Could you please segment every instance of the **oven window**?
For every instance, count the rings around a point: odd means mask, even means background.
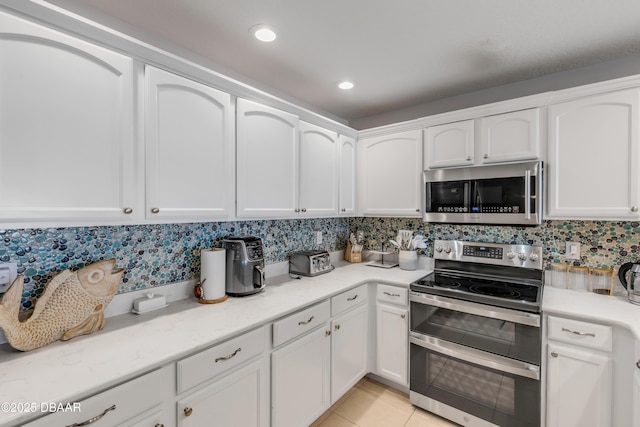
[[[446,309],[416,302],[411,302],[411,330],[423,334],[492,353],[538,365],[540,365],[541,331],[539,327],[529,326],[503,320]],[[488,305],[487,312],[491,311]]]
[[[415,344],[411,344],[410,389],[422,395],[498,425],[503,426],[524,427],[539,426],[540,418],[540,382],[535,380],[487,368],[426,349]]]

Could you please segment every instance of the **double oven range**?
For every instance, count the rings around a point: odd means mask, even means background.
[[[410,400],[414,404],[465,426],[538,427],[540,423],[541,308],[543,285],[542,252],[540,247],[524,245],[510,245],[436,240],[434,244],[434,272],[410,285]]]

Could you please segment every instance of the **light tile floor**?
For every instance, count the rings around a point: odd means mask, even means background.
[[[457,425],[412,405],[407,395],[368,378],[364,378],[349,391],[317,420],[310,427],[453,427]]]

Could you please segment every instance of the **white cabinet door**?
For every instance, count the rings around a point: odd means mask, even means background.
[[[588,349],[549,343],[547,357],[547,427],[578,427],[591,426],[606,427],[611,425],[612,371],[610,358]]]
[[[271,397],[272,407],[271,415],[272,427],[295,427],[309,425],[323,413],[330,406],[330,333],[329,324],[321,327],[273,352],[271,362]]]
[[[540,158],[540,108],[534,108],[486,117],[480,120],[481,131],[479,149],[476,157],[481,164],[485,164],[536,159]]]
[[[635,368],[633,376],[633,402],[636,402],[633,406],[633,427],[640,427],[640,405],[637,403],[640,402],[640,368]]]
[[[548,161],[546,167],[548,182],[548,219],[578,219],[637,220],[640,216],[638,211],[640,186],[639,180],[640,152],[640,88],[609,93],[557,104],[549,107]]]
[[[299,173],[300,187],[298,208],[301,217],[320,216],[336,216],[338,212],[338,134],[305,122],[300,122],[300,154]]]
[[[269,374],[268,359],[261,358],[202,389],[186,397],[179,399],[177,405],[178,427],[198,427],[212,425],[223,427],[231,427],[244,426],[251,427],[256,426],[269,427]]]
[[[298,194],[297,152],[298,140],[298,116],[242,99],[237,99],[237,216],[245,218],[284,217],[293,217],[297,206]]]
[[[334,403],[362,378],[366,375],[368,367],[368,304],[362,305],[336,318],[332,322],[331,365],[331,402]]]
[[[197,219],[201,220],[227,218],[232,217],[235,187],[233,181],[234,173],[233,118],[230,105],[230,95],[198,83],[147,65],[145,72],[146,86],[146,114],[147,194],[146,219]]]
[[[141,190],[134,174],[137,159],[134,147],[134,116],[133,63],[132,59],[9,15],[0,13],[0,126],[0,221],[73,221],[74,225],[112,220],[122,223],[130,222],[139,215],[135,203]]]
[[[466,166],[474,164],[474,120],[466,120],[458,122],[444,124],[430,127],[425,130],[425,140],[424,163],[427,169],[458,166]]]
[[[340,215],[355,215],[356,211],[356,140],[347,136],[341,135],[339,139],[340,149],[339,155],[340,159],[340,175],[339,182],[340,186],[339,195],[339,211]]]
[[[358,169],[359,209],[362,215],[383,216],[421,217],[422,207],[422,141],[420,129],[400,133],[363,139],[358,142]]]
[[[376,363],[376,373],[382,377],[389,379],[403,386],[408,386],[408,352],[409,346],[408,335],[409,327],[408,310],[405,308],[401,308],[383,304],[377,304],[376,334],[377,338]]]

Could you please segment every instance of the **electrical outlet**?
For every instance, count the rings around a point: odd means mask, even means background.
[[[567,259],[572,259],[579,260],[580,258],[580,243],[576,242],[566,242],[566,246],[565,257]]]
[[[321,231],[316,231],[316,244],[320,245],[321,244],[322,244],[323,239]]]
[[[17,277],[17,263],[0,263],[0,293],[6,292],[7,290]]]

